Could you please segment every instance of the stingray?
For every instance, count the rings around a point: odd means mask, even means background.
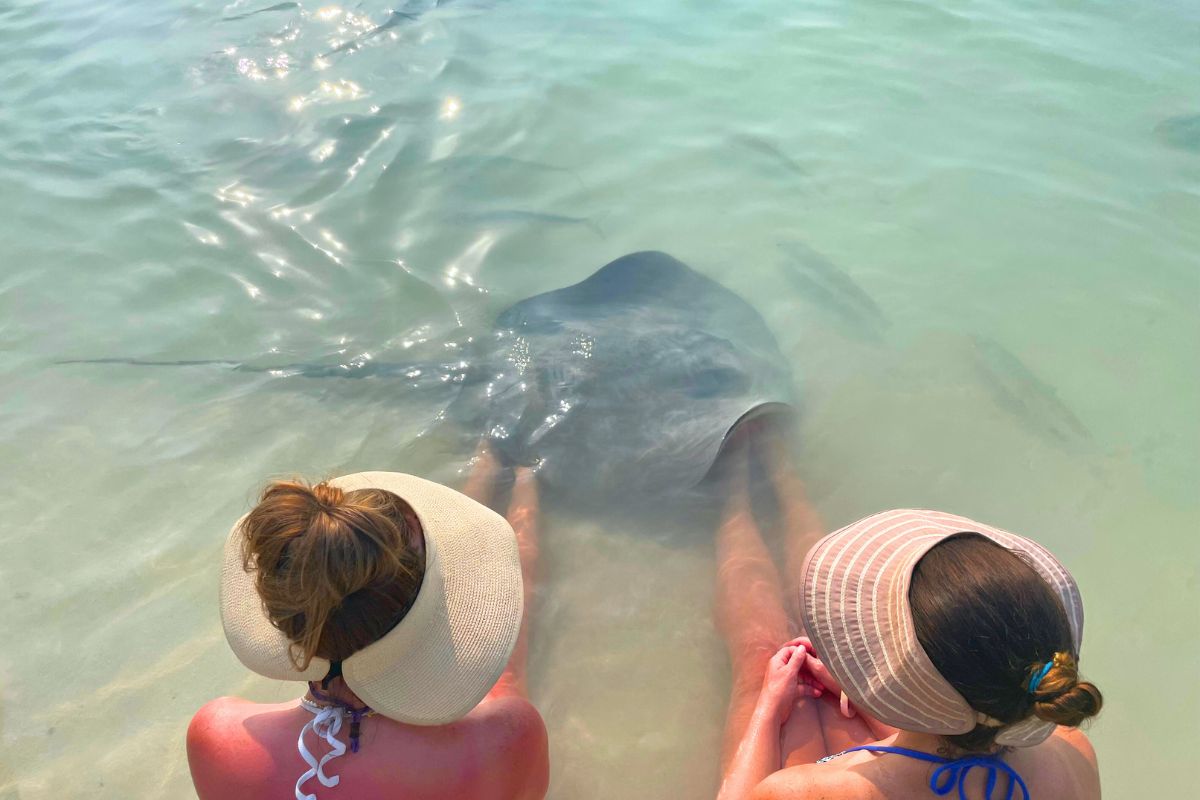
[[[59,363],[121,363],[151,366],[212,366],[291,377],[393,379],[411,391],[457,384],[460,388],[444,414],[470,437],[487,436],[504,462],[535,467],[542,482],[558,494],[592,501],[621,502],[683,496],[707,476],[730,432],[739,421],[760,414],[785,411],[794,405],[794,379],[777,343],[761,316],[740,296],[662,252],[639,252],[616,259],[579,283],[524,299],[500,313],[487,336],[472,337],[477,349],[468,361],[451,364],[383,363],[255,365],[229,360],[153,361],[114,358],[77,360]]]
[[[646,498],[681,494],[702,481],[712,467],[727,436],[740,420],[762,413],[785,410],[794,403],[792,375],[776,341],[761,316],[742,298],[663,252],[640,252],[618,258],[579,283],[522,300],[499,315],[451,411],[469,426],[483,431],[505,461],[534,466],[544,484],[563,494],[602,500]]]

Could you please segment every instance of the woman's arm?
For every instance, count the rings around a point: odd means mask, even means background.
[[[897,729],[884,723],[850,704],[837,681],[825,665],[815,653],[811,640],[803,635],[792,642],[805,648],[809,655],[806,659],[801,677],[802,682],[815,689],[814,696],[828,695],[827,700],[832,700],[839,712],[836,717],[822,708],[822,725],[827,728],[836,725],[840,728],[846,727],[843,723],[853,719],[861,722],[874,740],[881,740],[897,734]],[[863,731],[857,724],[855,727],[859,732],[850,731],[850,745],[867,744],[869,740],[858,741]],[[839,731],[841,739],[845,739],[844,731]]]
[[[523,584],[523,615],[518,637],[508,664],[489,697],[512,693],[527,698],[526,674],[530,621],[539,551],[539,504],[536,474],[528,468],[518,467],[515,471],[515,480],[506,517],[517,536]]]
[[[539,531],[539,501],[535,474],[529,468],[519,467],[515,471],[514,482],[506,518],[516,534],[523,582],[523,613],[517,641],[507,666],[485,699],[513,696],[524,698],[528,697],[525,679],[531,610],[537,568]],[[469,464],[470,470],[462,492],[483,505],[490,506],[495,498],[497,485],[504,471],[485,439],[480,441]]]
[[[787,645],[775,654],[768,663],[762,689],[750,720],[730,762],[719,791],[718,800],[742,800],[749,797],[756,786],[781,767],[781,728],[788,719],[799,696],[799,673],[806,657],[803,647]]]

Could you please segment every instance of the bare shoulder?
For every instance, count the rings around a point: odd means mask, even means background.
[[[549,752],[547,731],[540,713],[526,698],[510,694],[486,699],[472,711],[467,720],[474,729],[476,737],[483,746],[478,750],[488,753],[490,762],[504,772],[508,773],[513,782],[513,796],[521,798],[543,798],[547,790],[549,781]]]
[[[1097,758],[1095,750],[1087,736],[1079,729],[1060,726],[1055,731],[1054,738],[1065,747],[1083,757],[1092,766],[1097,766]]]
[[[200,708],[193,717],[187,730],[187,743],[190,756],[194,748],[200,751],[210,746],[214,740],[219,739],[225,734],[231,725],[244,716],[247,701],[234,697],[221,697],[210,701]]]
[[[1048,743],[1053,747],[1059,767],[1056,771],[1056,778],[1059,783],[1059,795],[1064,796],[1099,798],[1101,793],[1100,778],[1097,756],[1094,748],[1086,735],[1081,730],[1059,726]]]
[[[509,694],[487,698],[472,711],[468,718],[476,726],[498,736],[525,739],[545,734],[545,726],[540,714],[530,701],[524,697]]]
[[[751,800],[837,800],[861,797],[860,786],[855,786],[856,781],[853,773],[816,764],[807,764],[788,768],[775,772],[755,788]]]
[[[206,703],[193,717],[187,730],[186,745],[189,767],[199,798],[218,797],[227,794],[226,790],[231,780],[237,783],[262,778],[257,773],[258,760],[245,758],[229,759],[230,751],[238,752],[242,744],[239,735],[243,728],[242,723],[255,704],[236,697],[221,697]]]
[[[497,762],[508,762],[517,754],[521,760],[548,761],[548,737],[544,722],[539,712],[527,698],[514,695],[488,698],[472,711],[468,719],[478,738],[486,742],[489,752],[493,753]]]

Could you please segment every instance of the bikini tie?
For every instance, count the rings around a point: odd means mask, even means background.
[[[999,773],[1004,773],[1008,778],[1008,785],[1004,800],[1013,800],[1015,790],[1019,785],[1024,800],[1030,800],[1030,794],[1025,783],[1016,770],[999,758],[989,755],[965,757],[947,762],[933,771],[930,781],[930,787],[938,796],[947,796],[957,786],[959,800],[968,800],[965,789],[967,776],[971,769],[978,767],[987,770],[988,775],[984,795],[985,800],[992,800]]]
[[[341,729],[344,717],[350,718],[349,739],[351,753],[358,753],[362,720],[377,713],[368,707],[357,708],[325,694],[310,681],[308,690],[317,703],[305,697],[300,699],[300,705],[315,716],[302,728],[298,741],[298,751],[310,768],[298,779],[295,789],[296,800],[317,800],[317,795],[304,793],[301,786],[315,776],[324,787],[331,788],[337,786],[341,776],[329,776],[324,773],[324,767],[330,761],[346,753],[348,747],[336,738]],[[326,741],[332,750],[318,761],[306,747],[304,737],[311,730],[318,738]]]
[[[314,713],[314,717],[302,728],[298,741],[298,751],[310,768],[300,776],[295,785],[295,800],[317,800],[317,794],[306,794],[301,788],[303,784],[315,776],[324,787],[331,788],[337,786],[340,781],[340,776],[327,776],[324,772],[324,767],[330,760],[342,756],[346,751],[346,746],[336,738],[342,727],[343,710],[335,706],[318,706],[302,699],[301,703],[308,710]],[[319,738],[324,738],[332,750],[318,761],[307,748],[304,741],[305,734],[311,730]]]
[[[849,752],[860,751],[895,754],[939,765],[933,772],[930,779],[930,789],[938,796],[948,796],[956,787],[959,800],[968,800],[966,793],[966,778],[971,769],[978,767],[987,770],[988,774],[984,795],[985,800],[992,800],[999,773],[1004,773],[1008,778],[1008,788],[1003,800],[1013,800],[1015,790],[1019,785],[1023,800],[1031,800],[1031,796],[1025,783],[1014,768],[995,755],[984,755],[968,756],[952,760],[928,753],[895,746],[864,745],[850,748],[836,755],[820,760],[826,761]]]
[[[336,707],[351,718],[349,736],[351,753],[359,752],[359,742],[362,720],[377,713],[367,706],[358,708],[325,694],[316,688],[314,684],[310,682],[309,691],[314,699],[328,706]],[[314,709],[322,707],[313,703]]]

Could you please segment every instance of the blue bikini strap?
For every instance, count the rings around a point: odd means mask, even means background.
[[[952,760],[931,754],[905,748],[876,745],[865,745],[850,748],[843,752],[865,751],[896,754],[940,765],[931,775],[930,788],[937,796],[947,796],[957,786],[959,800],[966,800],[965,781],[970,770],[977,767],[987,770],[988,776],[985,791],[985,800],[991,800],[997,781],[998,773],[1005,773],[1009,778],[1007,791],[1003,800],[1013,800],[1015,789],[1019,786],[1024,800],[1032,800],[1025,783],[1016,770],[995,755],[975,755]]]

